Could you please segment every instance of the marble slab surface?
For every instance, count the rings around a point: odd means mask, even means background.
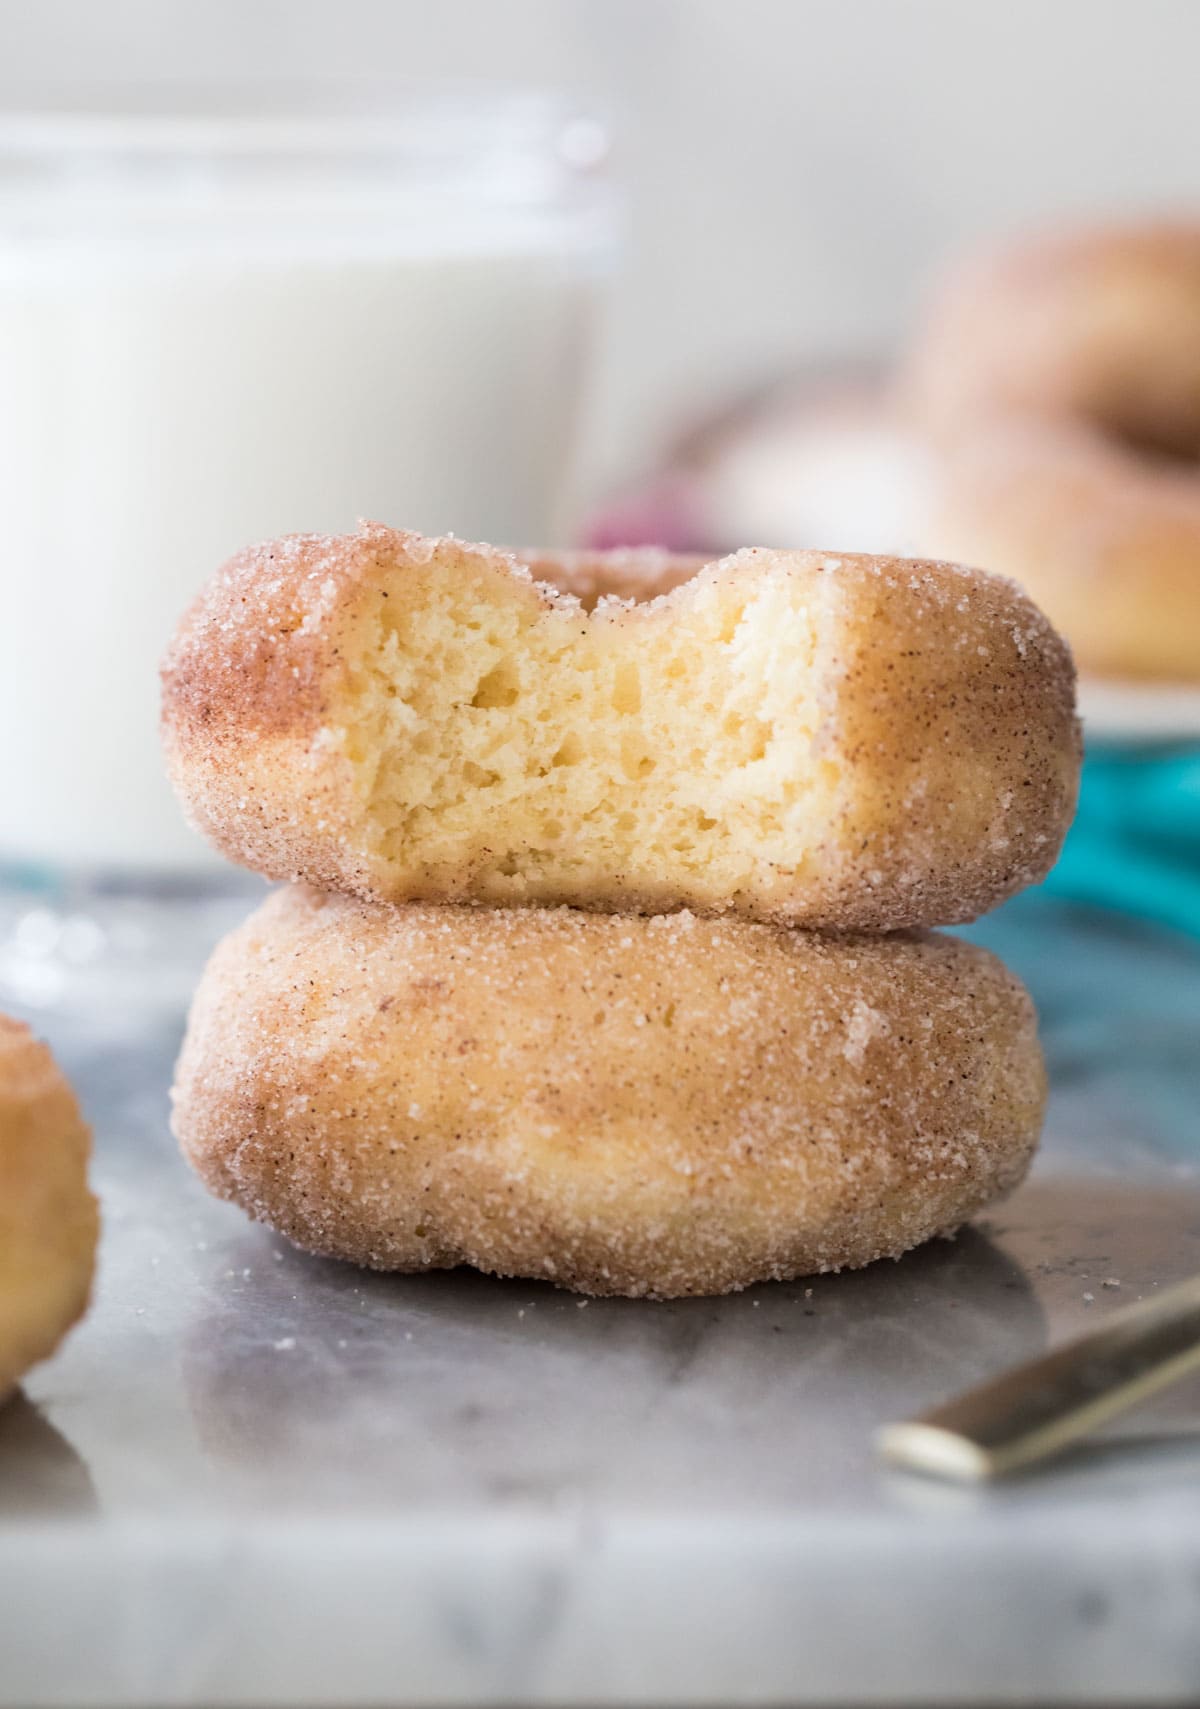
[[[1187,1703],[1200,1699],[1200,1383],[1189,1383],[1054,1467],[990,1492],[949,1488],[876,1466],[871,1432],[1200,1267],[1200,946],[1032,898],[980,929],[1035,986],[1055,1085],[1047,1145],[1031,1183],[972,1231],[893,1264],[710,1302],[583,1302],[545,1287],[460,1274],[388,1279],[307,1258],[204,1195],[176,1156],[166,1128],[166,1091],[179,1022],[41,1024],[76,1077],[95,1123],[106,1229],[96,1308],[65,1349],[0,1416],[0,1707],[35,1706],[561,1704]]]

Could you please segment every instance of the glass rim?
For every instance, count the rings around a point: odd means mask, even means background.
[[[0,159],[52,162],[64,158],[220,159],[226,157],[348,157],[369,152],[466,160],[495,148],[553,154],[569,167],[588,168],[600,165],[608,151],[607,131],[600,118],[562,94],[539,90],[442,88],[430,86],[357,101],[350,93],[335,102],[327,91],[305,99],[290,95],[284,105],[273,105],[270,91],[252,100],[243,94],[221,101],[208,92],[159,99],[153,104],[47,102],[0,110]]]

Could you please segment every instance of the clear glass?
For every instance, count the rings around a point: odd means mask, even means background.
[[[245,888],[187,828],[164,780],[157,738],[157,663],[177,619],[206,577],[241,545],[287,531],[343,532],[363,517],[500,542],[552,542],[564,538],[584,377],[613,230],[601,130],[548,99],[415,98],[388,112],[34,114],[0,121],[0,515],[5,622],[0,625],[0,989],[27,1003],[68,1003],[112,995],[154,1001],[189,981],[215,922]]]

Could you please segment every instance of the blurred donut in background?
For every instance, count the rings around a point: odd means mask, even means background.
[[[931,451],[890,403],[879,368],[846,366],[797,375],[751,391],[715,411],[671,444],[658,471],[645,483],[605,508],[589,532],[594,546],[661,544],[683,552],[724,553],[749,537],[773,546],[801,545],[837,551],[919,555],[919,534],[932,472]]]
[[[603,516],[592,534],[605,545],[659,543],[685,550],[717,550],[746,537],[772,544],[949,558],[1015,577],[1071,642],[1082,676],[1111,684],[1200,686],[1200,226],[1200,221],[1084,232],[996,247],[951,269],[936,287],[916,335],[890,375],[877,365],[796,376],[719,411],[673,445],[658,476]]]
[[[921,536],[925,550],[962,557],[1018,579],[1072,643],[1081,670],[1106,678],[1200,684],[1200,226],[1199,222],[1110,229],[1018,243],[968,259],[938,289],[898,378],[899,407],[937,446],[937,478]]]
[[[956,437],[996,412],[1087,423],[1134,454],[1196,461],[1200,456],[1200,226],[1200,221],[1111,227],[1016,241],[974,253],[947,271],[933,292],[901,373],[900,392],[913,418],[938,435]]]

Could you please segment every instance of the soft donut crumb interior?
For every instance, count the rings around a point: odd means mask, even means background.
[[[702,577],[650,606],[603,603],[591,614],[572,600],[547,607],[528,586],[467,562],[449,574],[431,567],[407,571],[392,593],[376,588],[355,623],[345,663],[346,703],[337,708],[324,735],[352,762],[366,836],[376,859],[421,871],[435,888],[440,875],[485,870],[489,895],[545,897],[615,875],[649,893],[688,874],[694,894],[732,895],[773,867],[780,878],[794,874],[813,841],[811,826],[826,822],[838,771],[814,746],[820,719],[814,668],[823,620],[811,577]]]

